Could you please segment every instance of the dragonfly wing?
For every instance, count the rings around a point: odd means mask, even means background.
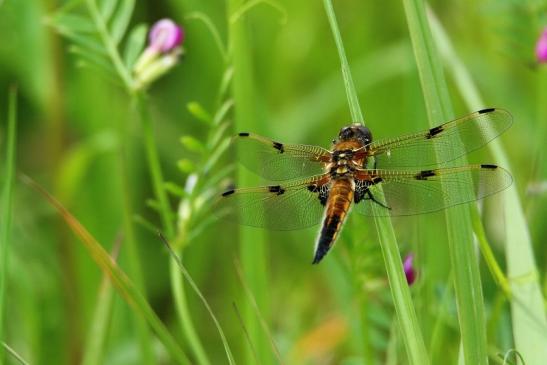
[[[422,132],[411,134],[405,136],[373,142],[368,147],[369,153],[374,156],[375,166],[370,166],[377,169],[404,168],[426,166],[444,163],[451,161],[483,146],[498,136],[512,125],[512,115],[507,110],[490,108],[479,111]]]
[[[278,181],[322,174],[324,165],[331,160],[331,153],[327,150],[318,146],[280,143],[264,137],[250,133],[240,133],[234,137],[234,143],[237,148],[237,155],[239,160],[246,168],[271,181]]]
[[[326,175],[319,175],[309,178],[291,181],[278,185],[273,185],[251,188],[234,189],[224,192],[217,203],[214,211],[218,214],[226,212],[230,220],[236,221],[241,224],[256,227],[261,227],[276,230],[293,230],[312,226],[320,223],[323,215],[324,205],[328,197],[330,177]]]
[[[361,214],[369,216],[402,216],[433,212],[449,207],[478,200],[503,190],[510,186],[512,182],[512,178],[509,172],[502,168],[495,165],[470,165],[462,167],[427,170],[401,171],[379,170],[371,170],[367,172],[368,176],[373,176],[374,182],[356,180],[356,189],[361,189],[361,195],[365,198],[353,208]],[[380,186],[383,191],[383,198],[380,192]],[[366,193],[367,188],[370,194]]]

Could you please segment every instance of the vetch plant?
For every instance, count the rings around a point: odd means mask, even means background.
[[[414,254],[410,253],[412,254],[407,255],[404,260],[403,263],[403,268],[406,278],[408,284],[411,285],[415,282],[417,275],[417,274],[413,265],[414,255]]]
[[[178,62],[180,57],[183,53],[182,45],[185,35],[183,28],[170,19],[162,19],[154,24],[149,33],[149,44],[138,59],[133,69],[135,80],[135,88],[140,89],[145,87],[171,70]]]
[[[135,0],[120,1],[116,0],[107,1],[87,0],[79,3],[70,3],[62,7],[50,17],[49,22],[60,33],[74,43],[69,50],[80,58],[79,65],[93,68],[115,82],[121,84],[132,101],[141,124],[146,158],[155,197],[151,204],[159,213],[162,224],[161,229],[170,241],[174,238],[176,231],[173,219],[174,213],[170,206],[154,134],[153,121],[150,114],[146,90],[152,82],[164,75],[176,65],[182,50],[181,45],[184,39],[184,31],[171,20],[164,19],[156,23],[149,34],[149,46],[143,51],[146,42],[147,26],[139,23],[128,33],[128,28],[135,5]],[[132,187],[128,178],[129,172],[127,136],[131,134],[126,120],[120,120],[118,131],[121,144],[119,154],[123,199],[123,218],[126,247],[128,258],[128,272],[133,279],[139,292],[144,293],[144,276],[138,256],[134,225],[136,214],[132,210],[131,193]],[[173,281],[173,288],[177,302],[176,306],[182,328],[192,351],[201,364],[209,364],[193,325],[183,292],[181,275],[177,275],[178,282]],[[154,364],[149,331],[142,318],[136,318],[143,364]]]

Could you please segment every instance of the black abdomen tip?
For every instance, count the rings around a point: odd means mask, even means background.
[[[480,110],[479,109],[478,113],[481,114],[489,113],[494,111],[496,109],[494,108],[488,108]]]
[[[241,137],[248,137],[250,134],[251,133],[245,132],[240,132],[238,135]]]

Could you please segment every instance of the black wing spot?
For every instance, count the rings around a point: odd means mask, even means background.
[[[495,108],[487,108],[485,109],[479,110],[478,113],[481,114],[489,113],[495,111]]]
[[[431,138],[440,133],[444,130],[444,128],[441,124],[441,126],[437,126],[433,128],[430,129],[428,134],[427,137],[428,139]]]
[[[273,145],[273,147],[278,150],[279,150],[281,154],[282,153],[284,152],[284,147],[282,143],[276,142],[274,140]]]
[[[489,164],[481,164],[481,168],[493,170],[497,169],[498,167],[497,165]]]
[[[242,132],[238,134],[240,137],[246,137],[250,136],[250,133],[246,132]]]
[[[436,174],[434,170],[424,170],[422,171],[421,171],[415,176],[417,180],[427,180],[428,177],[435,176]]]
[[[229,190],[228,190],[222,193],[222,195],[223,197],[228,196],[234,193],[236,191],[233,189]]]
[[[384,180],[381,177],[377,176],[372,179],[373,184],[377,184],[382,182]]]
[[[269,192],[276,193],[278,194],[276,195],[281,195],[286,191],[280,185],[276,185],[274,186],[269,186]]]

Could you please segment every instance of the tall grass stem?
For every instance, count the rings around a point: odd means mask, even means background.
[[[542,364],[547,358],[547,321],[544,304],[545,305],[537,273],[538,269],[534,259],[533,247],[522,204],[518,194],[516,181],[512,186],[502,193],[504,198],[503,215],[504,222],[511,222],[505,225],[505,239],[507,270],[508,270],[513,330],[513,336],[517,350],[529,365]],[[485,107],[477,87],[468,71],[459,56],[454,50],[451,42],[445,31],[433,12],[429,8],[429,15],[435,40],[459,91],[468,108],[473,111]],[[509,159],[498,138],[488,145],[496,163],[511,171]],[[505,285],[501,286],[506,291]]]
[[[410,292],[403,270],[401,258],[391,220],[384,217],[376,217],[375,222],[384,258],[394,304],[410,363],[418,365],[428,364],[429,361]],[[346,57],[331,0],[324,0],[324,5],[338,49],[349,103],[352,116],[354,122],[362,122],[362,116],[355,88],[352,80],[348,62]]]
[[[449,250],[454,276],[454,282],[464,362],[469,365],[486,365],[488,362],[486,340],[486,327],[483,298],[478,262],[474,249],[472,225],[468,206],[457,206],[446,210],[445,213],[448,235]],[[404,7],[425,101],[430,128],[453,118],[453,113],[447,85],[445,80],[439,55],[435,47],[427,19],[423,0],[403,0]],[[465,158],[460,158],[458,162],[465,164]]]
[[[227,18],[229,26],[229,53],[234,72],[232,82],[232,90],[235,109],[235,126],[238,131],[248,131],[255,127],[257,117],[255,108],[256,98],[253,82],[253,67],[247,18],[243,17],[235,21],[231,21],[233,14],[237,14],[245,4],[245,0],[229,0]],[[240,252],[243,271],[248,279],[248,283],[265,318],[269,317],[268,300],[268,287],[266,257],[266,250],[263,232],[250,229],[246,227],[241,227],[239,232]],[[251,303],[245,302],[242,308],[243,318],[250,337],[255,341],[257,353],[263,364],[267,365],[273,359],[267,338],[261,330]],[[244,186],[252,183],[252,175],[241,167],[238,171],[238,183]],[[245,363],[254,363],[254,356],[251,350],[247,349]]]
[[[365,124],[363,115],[359,103],[357,92],[351,74],[351,70],[348,62],[340,32],[331,0],[324,0],[324,5],[331,29],[336,45],[340,60],[345,89],[351,114],[352,122],[359,123]]]
[[[153,124],[145,94],[140,93],[136,95],[137,110],[141,121],[145,143],[145,151],[149,170],[151,177],[155,198],[159,206],[160,218],[162,222],[162,227],[166,234],[168,239],[173,239],[175,236],[175,227],[173,214],[169,202],[168,195],[166,190],[155,138]],[[175,305],[180,325],[192,351],[198,360],[200,364],[205,365],[209,364],[205,351],[193,324],[193,320],[188,307],[187,299],[184,293],[184,282],[182,279],[181,274],[171,262],[170,265],[170,272],[171,286],[175,300]]]
[[[0,242],[0,339],[5,339],[5,334],[4,327],[6,294],[8,257],[11,245],[13,210],[14,185],[16,164],[17,113],[17,90],[14,85],[9,91],[8,102],[8,109],[6,138],[6,153],[4,163],[5,168],[4,183],[2,190],[1,213],[2,219],[1,223]],[[4,363],[4,348],[0,345],[0,363]]]

